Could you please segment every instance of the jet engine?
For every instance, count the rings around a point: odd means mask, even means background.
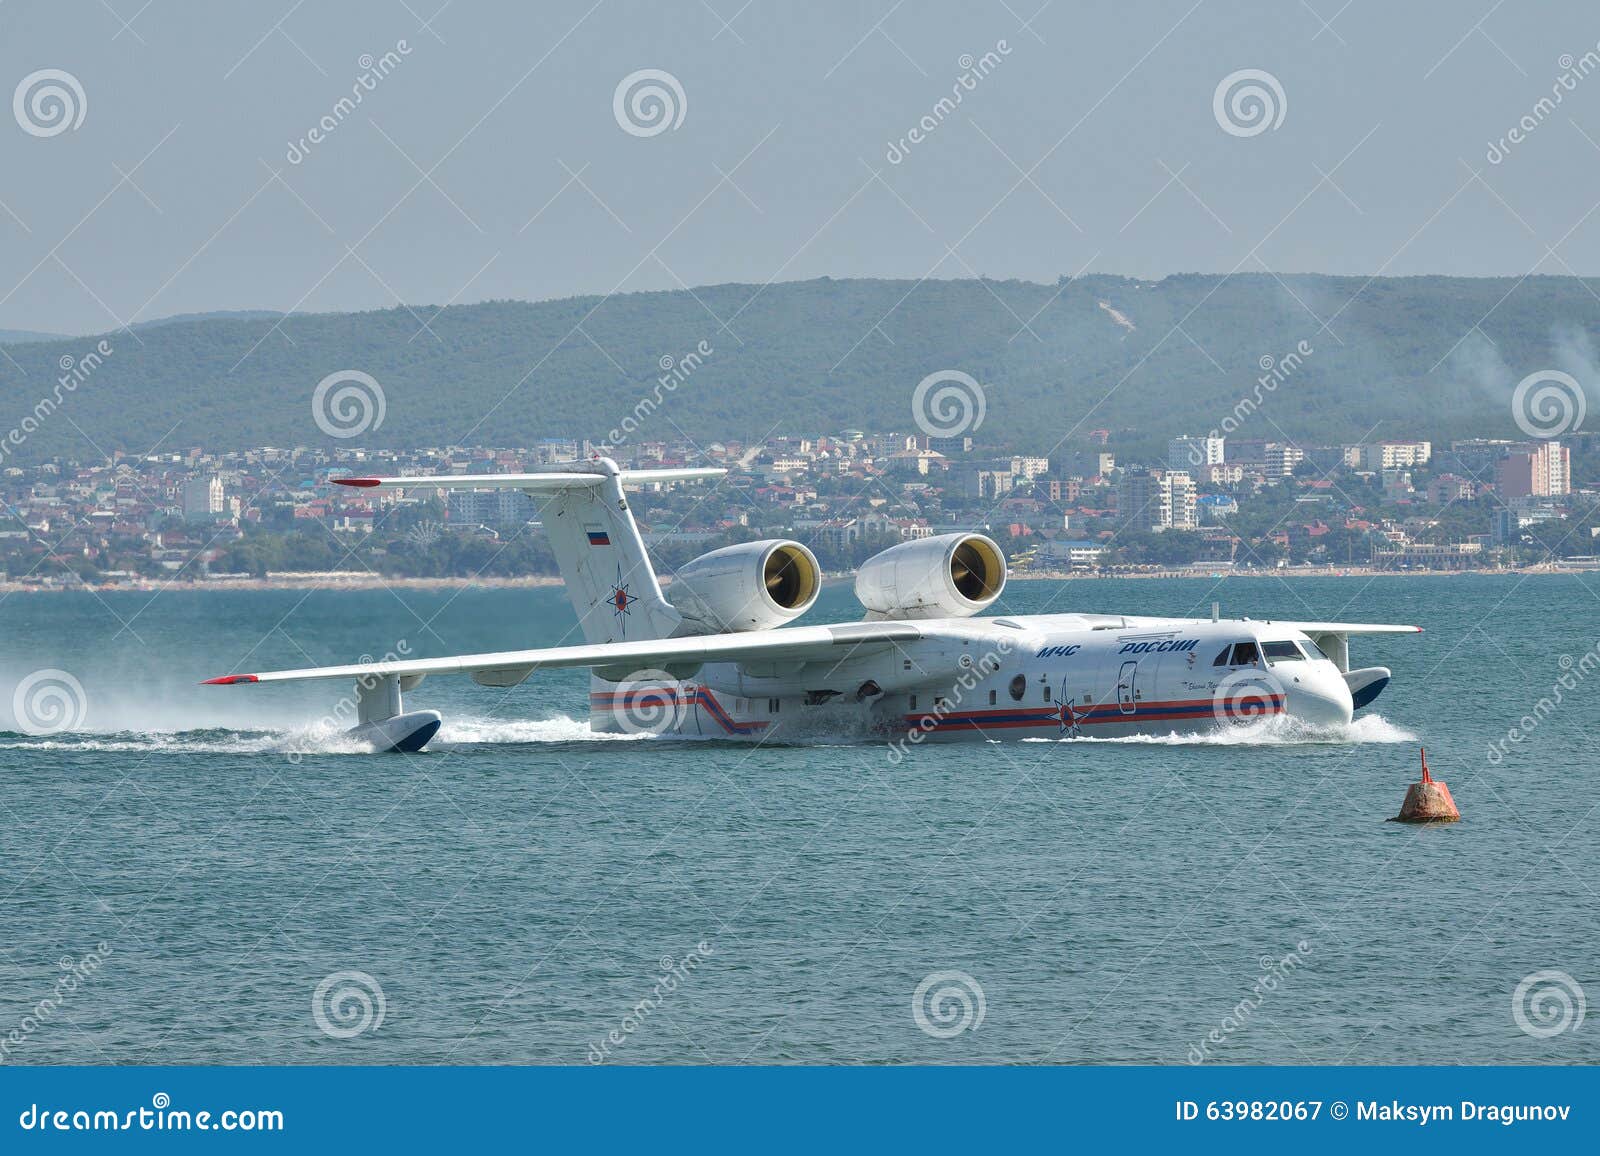
[[[708,633],[739,632],[773,628],[797,618],[815,603],[821,584],[820,566],[811,551],[800,543],[786,540],[763,540],[726,547],[704,554],[679,569],[665,596],[680,611],[691,630]]]
[[[955,533],[902,543],[874,555],[859,569],[855,584],[856,597],[869,612],[869,618],[908,619],[970,616],[984,610],[998,598],[1005,584],[1006,560],[997,544],[984,535]]]

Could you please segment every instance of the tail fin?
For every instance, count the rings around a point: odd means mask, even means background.
[[[623,483],[684,481],[721,477],[725,469],[622,470],[611,458],[600,458],[565,471],[528,474],[333,479],[339,484],[367,488],[412,489],[518,489],[545,500],[541,517],[586,642],[606,643],[671,637],[682,618],[665,599],[622,489]]]

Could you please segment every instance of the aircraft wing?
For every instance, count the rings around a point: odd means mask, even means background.
[[[1399,634],[1422,633],[1423,627],[1413,625],[1375,624],[1271,620],[1260,624],[1286,627],[1309,635],[1334,634],[1349,636],[1358,635]]]
[[[204,685],[215,685],[383,676],[422,676],[438,673],[470,673],[481,682],[499,686],[516,685],[537,669],[576,667],[628,668],[638,671],[697,662],[808,661],[841,661],[895,644],[913,641],[927,636],[918,626],[902,621],[830,625],[524,650],[227,675],[205,680]]]

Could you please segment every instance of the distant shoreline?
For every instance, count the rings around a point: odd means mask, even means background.
[[[152,580],[125,583],[44,585],[32,583],[0,582],[0,596],[23,593],[118,592],[157,593],[178,590],[206,592],[296,590],[364,591],[387,589],[439,590],[540,588],[563,586],[561,577],[550,575],[510,577],[385,577],[364,573],[319,575],[287,575],[264,578],[229,578],[167,582]],[[1363,567],[1230,570],[1226,569],[1145,570],[1104,574],[1075,571],[1035,571],[1008,575],[1008,582],[1055,581],[1106,579],[1190,579],[1214,581],[1220,578],[1291,578],[1454,577],[1466,575],[1569,575],[1597,572],[1590,568],[1541,565],[1522,568],[1447,570],[1394,570]],[[828,576],[825,585],[835,585],[852,580],[850,576]]]

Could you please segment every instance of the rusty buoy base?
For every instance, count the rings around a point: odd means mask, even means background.
[[[1425,750],[1422,755],[1422,781],[1411,784],[1405,797],[1400,814],[1388,821],[1411,823],[1444,823],[1460,821],[1461,816],[1446,783],[1433,779],[1426,765]]]
[[[1389,821],[1411,823],[1439,823],[1460,821],[1461,816],[1446,783],[1432,780],[1410,784],[1400,814]]]

